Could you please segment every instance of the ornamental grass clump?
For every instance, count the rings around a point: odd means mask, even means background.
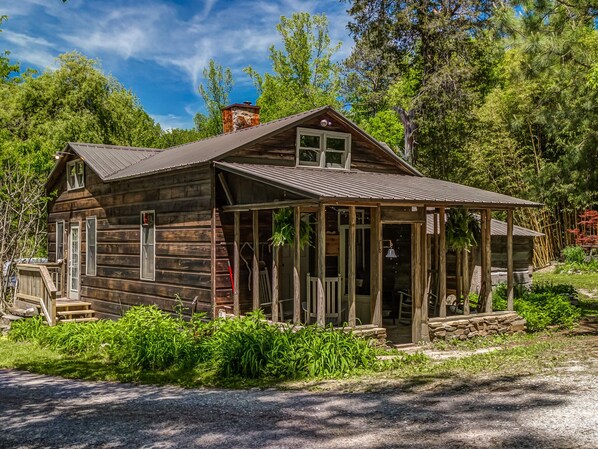
[[[309,377],[332,377],[347,374],[359,368],[370,368],[375,360],[375,351],[367,340],[361,339],[348,332],[328,328],[324,329],[313,326],[301,328],[280,328],[267,323],[259,311],[237,319],[218,319],[211,324],[213,333],[201,343],[203,349],[202,354],[214,364],[219,375],[226,377],[293,379]]]
[[[132,369],[146,369],[157,370],[164,369],[174,366],[188,366],[195,362],[197,348],[189,324],[182,319],[173,317],[153,306],[133,306],[116,324],[113,340],[108,348],[108,355],[113,362],[121,366]]]

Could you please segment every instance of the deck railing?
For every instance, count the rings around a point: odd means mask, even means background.
[[[16,288],[16,299],[40,308],[48,324],[52,326],[56,324],[56,300],[60,291],[56,286],[62,284],[62,272],[60,264],[17,264],[18,281]]]

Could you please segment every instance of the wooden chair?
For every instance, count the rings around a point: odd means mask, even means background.
[[[337,325],[341,325],[342,317],[341,301],[342,295],[342,277],[340,274],[336,277],[325,277],[324,282],[325,310],[325,320],[331,319],[335,320]],[[302,303],[302,307],[305,313],[305,323],[309,322],[312,318],[317,319],[317,299],[318,277],[311,277],[309,273],[307,275],[307,301]]]
[[[399,323],[407,324],[411,323],[412,317],[412,313],[413,305],[412,296],[407,292],[399,289],[396,293],[399,297],[399,304],[398,319]]]
[[[259,289],[260,307],[264,312],[266,318],[271,318],[272,314],[271,310],[272,306],[272,292],[270,276],[266,266],[259,270]],[[286,311],[284,305],[292,302],[292,299],[279,299],[278,303],[279,313],[279,319],[284,321],[287,318],[292,318],[292,310]],[[285,310],[287,313],[285,316]]]

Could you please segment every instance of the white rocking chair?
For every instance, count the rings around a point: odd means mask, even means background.
[[[337,325],[341,325],[342,315],[341,303],[342,293],[342,277],[340,274],[336,277],[325,277],[324,282],[325,310],[325,320],[331,319],[335,320]],[[302,304],[305,315],[305,322],[308,323],[312,318],[317,319],[317,299],[318,277],[311,277],[309,273],[307,275],[307,301]]]

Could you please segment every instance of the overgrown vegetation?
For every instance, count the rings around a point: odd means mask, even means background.
[[[571,303],[577,299],[577,293],[573,286],[566,284],[534,283],[530,289],[522,288],[515,289],[514,310],[527,321],[527,330],[534,332],[541,331],[553,326],[564,328],[570,328],[581,318],[581,310]],[[499,284],[496,288],[493,295],[493,310],[507,310],[506,284]]]
[[[129,310],[121,320],[115,322],[102,320],[94,323],[67,323],[52,327],[45,326],[40,318],[20,321],[13,326],[9,335],[11,340],[32,342],[74,356],[99,358],[110,364],[136,371],[194,367],[222,378],[261,379],[293,379],[343,376],[361,369],[381,369],[389,364],[377,361],[377,352],[370,341],[358,337],[349,332],[311,326],[300,328],[281,328],[268,324],[260,311],[238,319],[219,319],[207,322],[198,314],[190,321],[171,316],[153,306],[138,306]]]
[[[562,264],[558,264],[555,268],[555,273],[598,273],[598,254],[594,254],[594,250],[588,255],[584,249],[580,246],[569,246],[562,249],[562,254],[564,262]]]

